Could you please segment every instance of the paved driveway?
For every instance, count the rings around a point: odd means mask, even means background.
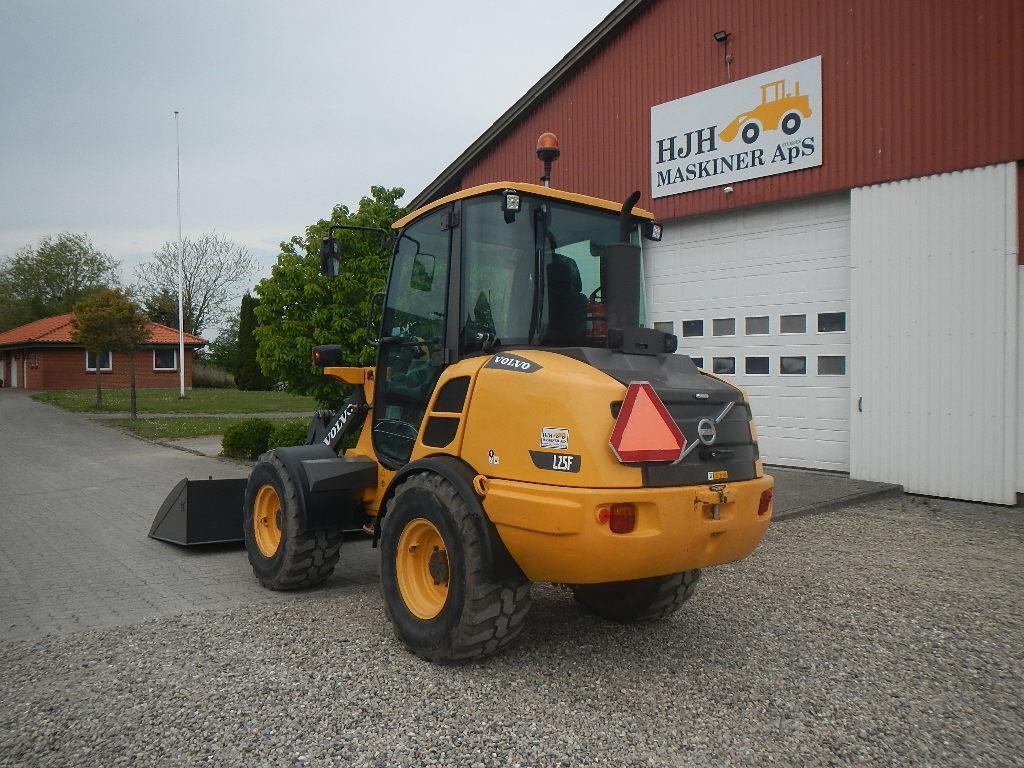
[[[248,468],[233,461],[204,457],[140,441],[117,430],[97,425],[84,415],[70,413],[34,401],[21,391],[0,389],[0,584],[0,639],[28,637],[92,627],[133,623],[142,619],[209,608],[234,606],[258,600],[279,600],[283,597],[262,589],[254,579],[242,547],[185,549],[147,538],[152,519],[168,491],[183,477],[246,477]],[[367,583],[376,579],[375,558],[366,541],[355,541],[344,550],[342,563],[327,588],[342,589],[354,582]]]

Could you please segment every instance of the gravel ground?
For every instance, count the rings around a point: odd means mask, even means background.
[[[550,586],[535,586],[535,606],[517,644],[501,657],[459,667],[434,667],[406,653],[392,637],[376,587],[297,595],[285,601],[11,644],[0,650],[0,765],[592,766],[875,765],[1024,766],[1024,541],[1024,517],[1020,510],[899,498],[776,525],[753,558],[707,572],[693,600],[672,620],[639,627],[610,625],[581,614],[567,592]]]

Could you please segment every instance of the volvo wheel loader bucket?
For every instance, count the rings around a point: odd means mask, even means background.
[[[154,520],[148,535],[153,538],[185,546],[219,543],[242,542],[243,538],[242,524],[244,495],[247,479],[190,480],[186,478],[181,480],[169,494],[161,506]]]

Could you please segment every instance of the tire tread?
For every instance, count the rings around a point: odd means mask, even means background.
[[[304,589],[318,585],[331,576],[339,559],[342,542],[342,532],[338,530],[300,531],[298,516],[298,491],[284,464],[271,451],[259,457],[259,462],[268,463],[281,479],[286,498],[281,499],[283,531],[282,544],[286,549],[279,568],[272,574],[261,574],[256,568],[256,558],[263,556],[254,552],[252,547],[247,547],[248,557],[261,584],[266,588],[277,591]]]
[[[389,503],[383,525],[387,525],[402,495],[411,487],[426,488],[434,492],[447,509],[460,536],[465,550],[466,590],[465,604],[460,621],[452,633],[448,647],[431,649],[415,648],[399,636],[409,649],[422,658],[437,662],[465,661],[479,658],[497,652],[512,642],[523,628],[531,603],[530,582],[497,581],[486,572],[485,545],[469,508],[450,482],[435,473],[414,474],[400,484]],[[388,615],[395,623],[391,608],[385,599]]]

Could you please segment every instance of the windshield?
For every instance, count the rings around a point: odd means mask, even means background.
[[[463,210],[461,344],[463,352],[479,351],[496,345],[571,346],[605,346],[607,333],[603,291],[607,245],[619,241],[619,214],[546,199],[521,196],[521,209],[514,214],[502,212],[502,195],[489,195],[464,201]],[[639,243],[637,228],[633,227],[631,242]],[[641,305],[639,322],[644,323],[644,309]]]

